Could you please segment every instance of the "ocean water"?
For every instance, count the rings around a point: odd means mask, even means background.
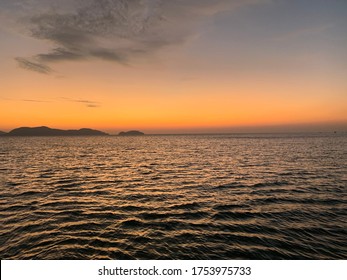
[[[347,135],[333,134],[279,134],[241,135],[218,135],[113,137],[0,137],[0,259],[347,259]]]

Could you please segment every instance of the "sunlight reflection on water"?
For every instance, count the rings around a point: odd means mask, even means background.
[[[0,198],[1,219],[0,232],[0,254],[2,259],[232,259],[297,259],[310,258],[319,259],[347,257],[346,203],[347,137],[340,136],[318,135],[197,135],[191,136],[97,137],[64,137],[0,138],[1,179]]]

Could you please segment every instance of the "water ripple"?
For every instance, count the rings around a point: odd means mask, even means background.
[[[0,138],[0,219],[0,255],[2,259],[345,259],[347,255],[347,178],[347,136],[297,136],[293,137],[275,136],[211,136],[150,136],[135,138],[106,137]]]

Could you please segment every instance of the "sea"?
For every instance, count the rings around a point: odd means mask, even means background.
[[[235,134],[213,135],[148,135],[136,137],[103,136],[93,137],[0,137],[0,259],[81,259],[85,260],[106,259],[161,259],[198,260],[253,259],[257,260],[284,259],[347,259],[347,134],[335,133],[326,133],[302,134]]]

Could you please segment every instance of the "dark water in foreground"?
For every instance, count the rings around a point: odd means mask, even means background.
[[[248,135],[110,137],[82,137],[0,138],[0,259],[249,259],[347,259],[347,136],[331,135]]]

